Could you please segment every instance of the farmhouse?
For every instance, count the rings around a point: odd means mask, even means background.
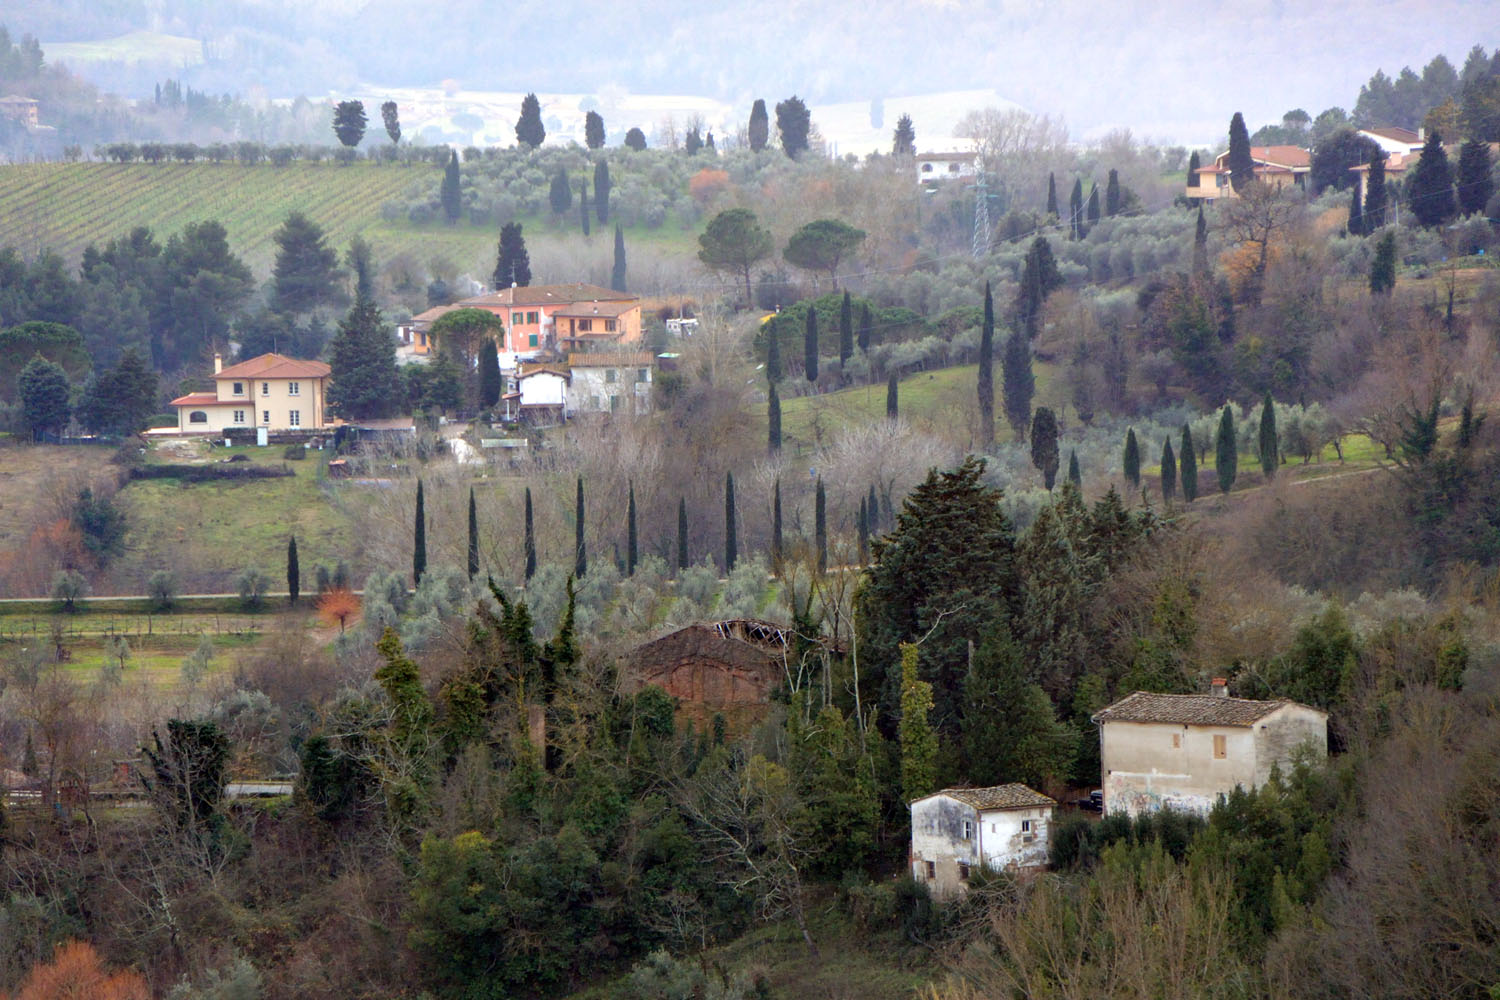
[[[1020,783],[973,789],[948,788],[911,802],[911,869],[913,878],[927,885],[935,895],[950,895],[964,890],[973,870],[981,865],[994,870],[1037,868],[1047,864],[1049,827],[1056,801]]]
[[[1290,186],[1303,187],[1311,170],[1311,153],[1297,145],[1251,146],[1254,179],[1279,189]],[[1209,200],[1225,197],[1232,198],[1238,196],[1231,183],[1230,170],[1227,163],[1229,152],[1218,154],[1213,164],[1199,167],[1195,185],[1190,174],[1186,197]]]
[[[1206,814],[1221,797],[1238,787],[1253,789],[1267,781],[1273,767],[1289,765],[1299,747],[1309,747],[1319,755],[1327,752],[1327,713],[1289,700],[1263,701],[1228,697],[1225,681],[1215,678],[1213,695],[1177,695],[1136,692],[1093,715],[1100,729],[1104,808],[1106,816],[1121,813],[1131,817],[1165,808]]]
[[[435,307],[413,317],[411,324],[400,331],[404,347],[417,356],[428,354],[434,347],[428,334],[433,321],[454,308],[476,308],[493,313],[501,319],[506,331],[500,351],[531,359],[545,351],[565,352],[602,345],[609,350],[639,344],[643,335],[640,298],[591,284],[573,284],[518,286],[460,300],[451,305]]]
[[[214,390],[191,393],[170,401],[178,416],[178,434],[218,434],[230,429],[263,427],[269,431],[316,430],[326,427],[324,412],[330,368],[326,363],[296,359],[271,352],[225,368],[220,355],[215,355]]]
[[[650,411],[653,357],[649,352],[589,353],[575,353],[569,355],[568,366],[571,376],[567,389],[568,415],[588,413],[628,414],[643,414]]]
[[[568,369],[543,365],[525,369],[517,369],[513,382],[515,388],[502,396],[503,415],[506,420],[519,420],[535,424],[560,422],[567,417],[568,386],[572,377]]]
[[[951,180],[971,180],[978,174],[979,153],[973,151],[925,152],[915,157],[916,178],[919,184],[926,186],[933,186],[940,182]]]

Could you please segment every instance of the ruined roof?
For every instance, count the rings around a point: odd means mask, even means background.
[[[1055,800],[1020,783],[1011,783],[1003,785],[980,788],[948,788],[932,794],[948,796],[982,811],[1056,806]]]
[[[1264,701],[1203,694],[1185,695],[1136,692],[1101,710],[1092,717],[1096,723],[1119,722],[1248,727],[1285,706],[1299,704],[1288,700]]]

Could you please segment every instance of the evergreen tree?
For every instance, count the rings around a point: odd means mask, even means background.
[[[457,223],[462,210],[460,176],[460,171],[457,152],[452,151],[446,167],[443,180],[440,187],[440,199],[447,224],[451,226]]]
[[[581,581],[585,576],[587,571],[587,561],[585,535],[585,514],[583,481],[581,475],[577,479],[575,514],[575,553],[574,576]]]
[[[627,271],[625,243],[621,226],[618,222],[615,227],[614,254],[610,289],[622,293],[628,291],[626,277]]]
[[[774,565],[779,567],[784,553],[783,540],[783,526],[780,481],[778,476],[774,481],[773,486],[772,539],[772,560]]]
[[[340,101],[334,109],[332,128],[342,145],[351,149],[359,144],[365,133],[367,121],[362,102],[356,100]]]
[[[532,275],[521,222],[513,222],[502,225],[498,247],[497,264],[491,281],[497,290],[514,286],[527,287],[531,283]]]
[[[502,394],[503,382],[498,355],[498,346],[494,340],[488,340],[481,346],[479,355],[480,369],[480,392],[479,401],[481,409],[489,410],[498,402]]]
[[[817,554],[817,571],[821,574],[826,572],[828,563],[828,545],[826,503],[826,494],[822,478],[816,480],[815,495],[815,543]]]
[[[1229,128],[1229,147],[1226,165],[1230,172],[1230,178],[1233,189],[1236,193],[1241,193],[1247,185],[1254,181],[1254,165],[1249,134],[1241,112],[1234,112]]]
[[[549,190],[549,205],[554,216],[560,216],[572,206],[572,191],[565,167],[560,167],[553,176]]]
[[[1022,440],[1029,420],[1035,389],[1031,347],[1023,331],[1013,332],[1006,340],[1002,358],[1002,375],[1005,415],[1018,440]]]
[[[696,154],[704,145],[697,126],[694,126],[688,129],[684,139],[684,149],[687,155],[692,156]]]
[[[818,375],[818,334],[816,309],[810,304],[806,311],[804,342],[804,366],[805,376],[808,382],[816,383]]]
[[[635,151],[644,151],[647,147],[647,141],[644,133],[639,127],[633,127],[627,132],[622,144],[628,148]]]
[[[748,142],[752,152],[760,152],[766,148],[769,138],[769,120],[766,105],[764,99],[756,99],[753,103],[748,126]]]
[[[395,339],[378,308],[369,299],[357,298],[349,313],[342,321],[329,349],[331,377],[327,393],[329,406],[336,415],[353,420],[385,417],[395,412],[403,397],[401,377],[395,362]]]
[[[398,105],[393,101],[387,101],[381,104],[381,111],[384,127],[393,145],[399,145],[402,132],[399,121]]]
[[[873,325],[871,310],[868,302],[862,302],[860,310],[860,317],[857,335],[857,342],[859,349],[863,352],[868,352],[870,347]]]
[[[1366,191],[1362,217],[1364,234],[1371,234],[1385,226],[1387,195],[1385,180],[1385,153],[1377,148],[1371,155],[1366,181]]]
[[[804,102],[795,95],[777,104],[775,110],[778,133],[780,137],[783,151],[789,158],[796,159],[809,148],[809,136],[811,125],[810,114]]]
[[[537,148],[543,144],[546,133],[542,119],[539,101],[535,93],[528,93],[523,99],[519,118],[515,127],[515,132],[518,143],[523,147]]]
[[[867,500],[867,527],[872,535],[878,533],[880,524],[879,505],[874,484],[872,483],[869,488]]]
[[[1461,147],[1457,170],[1457,198],[1461,212],[1466,215],[1483,213],[1494,191],[1489,145],[1472,138]]]
[[[594,174],[594,190],[596,217],[601,225],[609,223],[609,201],[612,188],[612,182],[607,161],[602,157],[596,162]]]
[[[1274,478],[1279,464],[1278,444],[1275,411],[1271,393],[1267,391],[1264,398],[1258,431],[1258,453],[1264,477],[1269,481]]]
[[[991,286],[987,280],[984,293],[982,327],[978,361],[977,390],[980,426],[979,443],[981,448],[987,450],[992,449],[994,444],[994,394],[993,371],[994,333],[994,313]]]
[[[1185,423],[1182,432],[1179,477],[1182,495],[1186,503],[1191,504],[1198,494],[1198,484],[1196,450],[1192,440],[1190,427]]]
[[[1020,281],[1013,307],[1016,326],[1025,331],[1028,341],[1035,339],[1046,299],[1052,292],[1063,286],[1064,282],[1046,237],[1038,236],[1031,243],[1024,262]]]
[[[1389,294],[1394,288],[1396,277],[1396,248],[1397,236],[1394,228],[1384,232],[1377,244],[1370,271],[1369,286],[1372,294]]]
[[[580,218],[582,233],[586,236],[590,235],[590,226],[591,214],[589,209],[587,179],[581,179],[579,196]]]
[[[677,566],[680,571],[689,568],[688,535],[688,518],[685,497],[681,497],[679,503],[677,533]]]
[[[1111,168],[1108,172],[1105,199],[1105,216],[1112,217],[1118,215],[1121,209],[1121,193],[1117,169]]]
[[[273,270],[270,303],[272,310],[290,315],[306,314],[320,306],[341,302],[341,281],[337,252],[328,245],[325,231],[300,211],[292,211],[272,237],[277,249]]]
[[[374,251],[370,244],[359,236],[354,236],[350,241],[345,257],[345,263],[354,274],[356,297],[373,298],[375,291],[375,268]],[[242,357],[244,353],[242,344]]]
[[[604,146],[606,133],[604,120],[596,110],[588,110],[585,117],[585,141],[588,149],[599,149]]]
[[[1028,680],[1026,657],[1009,637],[992,637],[978,644],[963,683],[962,746],[967,763],[966,776],[980,783],[1022,782],[1042,788],[1066,775],[1078,750],[1078,732],[1058,720],[1051,700],[1041,686]]]
[[[779,383],[783,376],[783,368],[781,360],[780,339],[774,328],[766,327],[766,367],[765,372],[768,383]]]
[[[1206,275],[1208,271],[1207,228],[1203,207],[1199,205],[1196,218],[1193,257],[1193,273],[1198,276]]]
[[[1423,226],[1432,227],[1444,223],[1455,215],[1456,209],[1451,168],[1438,133],[1429,132],[1417,163],[1407,181],[1407,196],[1413,213]]]
[[[300,597],[300,573],[295,536],[291,536],[288,543],[286,561],[286,577],[290,604],[295,605]]]
[[[1138,443],[1132,427],[1127,432],[1124,449],[1123,462],[1123,473],[1126,480],[1133,489],[1138,489],[1140,485],[1140,455]]]
[[[413,587],[419,586],[426,569],[426,528],[424,491],[423,482],[419,478],[417,486],[414,523],[413,572]]]
[[[1223,409],[1216,437],[1216,470],[1218,483],[1222,494],[1227,494],[1231,490],[1237,477],[1237,442],[1232,408],[1229,404]]]
[[[627,516],[627,575],[633,576],[637,566],[639,557],[636,501],[632,480],[629,485]]]
[[[852,356],[854,348],[854,330],[851,295],[846,289],[841,303],[840,316],[840,333],[839,344],[841,371]]]
[[[1195,188],[1199,186],[1199,170],[1201,166],[1200,154],[1196,150],[1191,153],[1187,173],[1186,186],[1190,188]]]
[[[1170,438],[1164,439],[1161,461],[1161,489],[1164,502],[1169,503],[1175,498],[1177,487],[1177,463]]]
[[[471,485],[469,500],[468,520],[467,575],[470,580],[475,579],[479,570],[480,562],[480,557],[476,500],[474,490]]]
[[[899,418],[899,404],[898,395],[899,387],[897,373],[893,369],[888,376],[886,408],[887,419],[893,421]]]
[[[734,484],[731,471],[726,474],[725,489],[725,573],[733,572],[737,559],[737,541]]]
[[[1069,463],[1067,475],[1068,481],[1075,487],[1081,491],[1081,471],[1075,449],[1070,449]]]
[[[95,433],[125,436],[134,435],[146,428],[151,418],[158,410],[158,378],[136,347],[128,347],[115,366],[94,376],[87,384],[77,407],[76,417]]]
[[[1092,229],[1099,221],[1101,217],[1101,210],[1098,186],[1096,182],[1092,182],[1086,210],[1087,226],[1080,235],[1086,235],[1088,230]]]
[[[893,135],[893,155],[899,157],[915,157],[915,138],[913,122],[909,115],[903,114],[898,119]]]
[[[1053,218],[1060,218],[1058,199],[1054,173],[1049,171],[1048,182],[1048,187],[1046,205],[1046,211],[1047,215]]]
[[[1050,492],[1053,488],[1059,464],[1059,429],[1055,415],[1049,407],[1038,407],[1033,418],[1031,428],[1031,462],[1043,475],[1045,488]]]
[[[1070,197],[1070,214],[1069,218],[1070,234],[1070,239],[1077,240],[1082,238],[1083,228],[1083,213],[1084,203],[1082,191],[1081,179],[1076,179]]]
[[[901,669],[899,734],[902,800],[909,802],[935,791],[937,784],[936,770],[938,747],[938,737],[931,724],[929,713],[934,706],[933,685],[918,678],[918,648],[913,643],[903,643],[900,648]]]
[[[537,554],[533,515],[533,503],[531,491],[528,485],[525,489],[524,498],[524,557],[525,563],[524,580],[529,582],[537,569]]]
[[[869,514],[866,500],[862,496],[856,520],[857,548],[858,566],[864,567],[868,561]]]
[[[781,452],[782,444],[781,407],[776,382],[768,382],[768,451],[773,456]]]
[[[1367,235],[1364,221],[1360,188],[1358,184],[1351,185],[1351,202],[1348,215],[1347,229],[1350,235],[1359,236]]]

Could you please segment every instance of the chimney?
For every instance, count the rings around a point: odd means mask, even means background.
[[[222,354],[216,352],[214,355],[214,374],[217,375],[222,371],[223,365]]]
[[[1211,692],[1214,697],[1228,698],[1227,679],[1222,677],[1214,677],[1211,682]]]

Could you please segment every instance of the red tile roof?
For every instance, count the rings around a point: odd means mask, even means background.
[[[638,301],[636,296],[585,283],[574,283],[558,285],[539,285],[501,289],[495,292],[462,300],[456,304],[461,307],[473,307],[567,305],[580,302],[607,301]]]
[[[176,407],[185,407],[192,406],[199,407],[217,405],[219,401],[215,392],[194,392],[172,400],[169,405]],[[242,401],[236,404],[243,407],[248,405]]]
[[[609,352],[593,353],[569,352],[567,364],[569,368],[626,367],[648,367],[655,360],[650,352]]]
[[[596,301],[577,302],[554,311],[552,316],[566,318],[591,318],[596,317],[615,318],[637,307],[640,303],[633,301],[604,302]]]
[[[330,375],[330,366],[321,362],[296,359],[273,353],[267,353],[226,368],[214,375],[215,379],[236,378],[322,378]]]

